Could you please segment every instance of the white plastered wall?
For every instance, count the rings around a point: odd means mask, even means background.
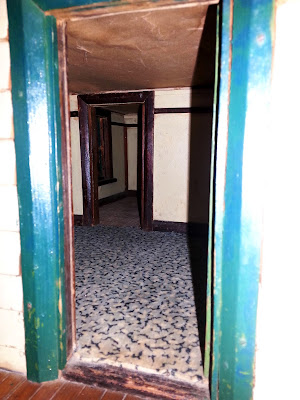
[[[137,170],[138,140],[137,142],[138,136],[138,131],[137,127],[127,127],[127,139],[128,161],[128,190],[137,191]],[[137,114],[124,114],[124,120],[126,124],[138,124],[138,118]]]
[[[265,146],[265,178],[264,193],[265,201],[263,221],[262,260],[258,304],[254,400],[270,399],[275,400],[299,398],[299,370],[300,348],[299,340],[300,334],[299,312],[300,296],[299,286],[300,276],[299,240],[300,212],[300,195],[299,182],[300,160],[299,154],[300,144],[299,126],[300,58],[297,44],[300,33],[299,17],[300,13],[300,0],[290,0],[277,2],[275,42],[272,77],[271,126],[266,133],[266,139],[260,144]]]
[[[189,222],[208,223],[209,182],[211,127],[212,114],[168,113],[166,114],[156,114],[154,122],[154,201],[153,208],[154,220],[177,222]],[[212,91],[205,91],[193,92],[189,89],[179,89],[175,90],[156,90],[155,95],[155,108],[184,108],[201,106],[208,107],[212,105]]]
[[[70,119],[71,139],[71,143],[72,165],[72,181],[73,203],[73,211],[75,215],[83,215],[83,207],[82,184],[81,161],[80,141],[79,124],[79,117],[73,117]]]
[[[16,166],[14,142],[13,119],[10,76],[10,58],[8,38],[8,26],[6,6],[6,0],[0,0],[0,116],[1,125],[0,136],[0,259],[0,321],[1,326],[0,333],[0,367],[16,371],[26,372],[24,323],[23,318],[23,297],[20,261],[20,246],[19,223],[16,177]]]
[[[83,207],[82,184],[81,159],[80,141],[79,122],[79,117],[71,117],[70,120],[71,142],[72,171],[72,184],[73,206],[73,211],[74,215],[83,215]],[[69,95],[70,105],[70,111],[78,111],[77,95]]]

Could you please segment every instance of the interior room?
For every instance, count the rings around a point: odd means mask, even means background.
[[[183,5],[136,10],[123,13],[107,13],[89,18],[75,18],[67,23],[67,68],[69,89],[74,229],[76,312],[76,339],[75,350],[65,372],[68,378],[78,379],[78,366],[86,365],[103,370],[120,371],[154,377],[168,386],[177,384],[191,396],[208,393],[208,384],[203,372],[206,308],[206,272],[212,123],[215,65],[216,7],[207,3],[187,3]],[[138,96],[147,97],[148,105],[144,106]],[[85,115],[83,102],[88,105],[89,113]],[[88,158],[85,149],[91,147]],[[176,21],[180,16],[181,24],[177,26]]]
[[[101,105],[101,107],[96,107],[97,119],[97,139],[99,156],[97,169],[98,179],[99,224],[110,226],[131,226],[140,227],[140,218],[137,195],[138,177],[138,161],[140,161],[138,155],[138,112],[140,105],[137,103],[121,104]],[[75,220],[75,224],[82,224],[83,206],[82,179],[79,122],[78,111],[72,111],[70,120],[71,132],[73,180],[73,200]],[[70,103],[75,110],[77,106],[77,96],[73,94],[70,98]],[[104,112],[108,118],[108,124],[103,124],[101,116]]]

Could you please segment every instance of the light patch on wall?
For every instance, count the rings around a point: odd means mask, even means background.
[[[202,107],[210,107],[213,103],[213,89],[199,89],[186,88],[182,89],[173,89],[155,90],[155,108],[177,108]]]
[[[70,95],[69,97],[69,101],[70,111],[78,111],[78,104],[77,95]]]
[[[181,222],[208,223],[209,190],[210,176],[211,120],[212,114],[169,113],[171,114],[155,114],[154,145],[154,220]]]
[[[254,394],[254,400],[297,398],[298,391],[300,347],[299,342],[300,333],[299,314],[300,294],[299,290],[300,272],[299,246],[300,204],[299,176],[300,166],[299,150],[300,146],[299,124],[300,58],[297,43],[300,33],[299,17],[300,13],[300,0],[290,0],[279,6],[276,13],[276,35],[272,82],[271,128],[266,133],[265,161],[266,179],[264,191],[265,196],[263,244],[261,278],[258,303],[257,334],[256,375]],[[280,377],[274,385],[274,377]]]
[[[70,119],[71,141],[72,165],[72,180],[73,202],[73,211],[75,215],[83,215],[83,206],[82,183],[81,158],[80,142],[79,121],[79,117],[73,117]]]
[[[189,152],[190,146],[189,137],[190,121],[189,114],[160,114],[155,115],[154,146],[154,201],[153,208],[154,220],[159,220],[179,222],[188,222],[188,210],[187,206],[188,202],[189,162]]]

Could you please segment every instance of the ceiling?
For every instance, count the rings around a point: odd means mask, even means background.
[[[70,93],[86,94],[107,91],[116,91],[198,86],[212,87],[214,79],[214,64],[216,27],[216,6],[205,2],[181,4],[176,6],[109,13],[92,17],[73,20],[67,22],[67,62],[69,86]]]

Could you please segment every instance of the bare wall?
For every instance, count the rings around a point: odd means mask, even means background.
[[[211,128],[212,114],[180,113],[155,114],[154,131],[154,220],[177,222],[189,222],[208,223],[210,167]],[[161,90],[155,92],[155,108],[184,108],[200,106],[207,107],[211,105],[212,101],[211,91],[192,92],[191,89],[179,89],[175,90]]]
[[[73,117],[70,119],[71,139],[71,143],[72,165],[72,183],[73,205],[73,211],[75,215],[83,215],[83,207],[82,184],[82,178],[81,159],[80,142],[79,121],[79,117]]]

